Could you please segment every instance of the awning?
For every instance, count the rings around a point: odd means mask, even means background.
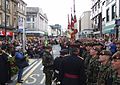
[[[26,31],[24,32],[28,34],[29,33],[35,33],[46,34],[44,32],[40,31]]]
[[[102,33],[105,34],[114,34],[115,32],[115,28],[114,30],[115,24],[111,24],[113,25],[106,26],[102,29]]]

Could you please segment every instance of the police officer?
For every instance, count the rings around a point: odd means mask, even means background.
[[[115,72],[112,76],[112,85],[120,85],[120,51],[116,52],[112,57],[112,67],[114,68]]]
[[[52,79],[53,69],[54,59],[51,53],[50,52],[52,51],[52,47],[49,45],[45,47],[45,50],[43,54],[42,61],[43,67],[44,65],[43,71],[45,74],[46,79],[45,84],[46,85],[51,85],[52,83]]]
[[[84,63],[83,58],[79,56],[79,46],[77,47],[74,46],[73,48],[72,46],[71,53],[70,55],[65,57],[63,60],[62,65],[61,63],[60,76],[61,85],[85,85],[86,78],[85,73]]]
[[[64,57],[68,56],[69,54],[69,50],[67,49],[62,49],[60,52],[60,57],[56,57],[54,61],[54,79],[56,83],[56,85],[60,85],[60,81],[59,83],[60,80],[59,77],[59,73],[62,61],[63,61]]]
[[[112,53],[111,52],[106,50],[102,50],[99,55],[99,60],[101,63],[98,75],[97,85],[111,85],[110,81],[111,79],[112,73],[113,71],[111,65],[111,61]]]

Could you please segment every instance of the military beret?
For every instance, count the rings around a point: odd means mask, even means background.
[[[102,50],[99,55],[105,55],[112,56],[112,53],[111,52],[106,50]]]
[[[96,51],[100,52],[100,49],[95,47],[91,48]]]
[[[112,59],[120,59],[120,51],[119,51],[115,53],[112,57]]]

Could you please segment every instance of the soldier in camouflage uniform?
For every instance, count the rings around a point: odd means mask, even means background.
[[[117,49],[117,51],[120,51],[120,40],[115,42]]]
[[[84,57],[85,69],[87,69],[89,62],[90,58],[91,60],[90,50],[92,47],[92,43],[86,43],[85,46],[86,44],[85,50],[82,54],[83,59]]]
[[[98,49],[93,47],[90,51],[90,55],[92,56],[89,62],[89,64],[87,70],[87,85],[97,85],[97,79],[99,68],[100,62],[99,64],[98,57],[99,59],[98,55],[99,51]]]
[[[98,75],[97,85],[111,85],[111,81],[110,83],[112,76],[111,78],[112,74],[112,70],[111,63],[110,57],[111,59],[112,53],[109,51],[104,50],[102,51],[101,51],[99,56],[99,60],[101,63]]]
[[[45,46],[45,51],[44,51],[42,59],[42,63],[44,67],[43,69],[43,73],[45,73],[46,81],[45,80],[45,85],[51,85],[52,84],[52,80],[53,70],[54,59],[50,52],[51,52],[52,48],[51,46],[47,46],[46,48]]]
[[[115,72],[112,76],[112,85],[120,85],[120,51],[116,52],[112,57],[112,67],[114,68]]]

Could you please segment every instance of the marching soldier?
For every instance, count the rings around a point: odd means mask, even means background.
[[[61,85],[87,85],[85,84],[86,78],[85,73],[84,62],[83,58],[79,56],[79,46],[77,47],[72,47],[71,52],[71,54],[70,55],[65,57],[61,65],[60,73],[60,77]]]
[[[101,63],[98,75],[97,85],[111,85],[110,80],[111,82],[112,75],[113,69],[112,71],[111,63],[111,59],[112,53],[110,51],[104,50],[102,51],[101,51],[99,56],[99,60]]]
[[[112,76],[112,85],[120,85],[120,51],[116,52],[112,57],[112,67],[114,68],[115,72]]]
[[[50,52],[52,51],[52,47],[48,45],[48,46],[45,47],[45,50],[43,54],[42,61],[43,67],[44,65],[43,73],[45,73],[46,81],[45,80],[45,85],[51,85],[52,84],[52,80],[53,70],[54,59],[51,53]]]

